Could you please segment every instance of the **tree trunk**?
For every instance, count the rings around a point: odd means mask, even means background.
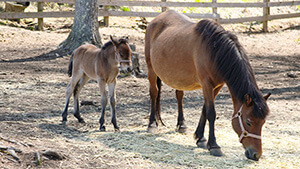
[[[101,38],[99,33],[98,12],[98,5],[97,0],[76,0],[75,9],[75,14],[72,29],[67,39],[60,44],[58,49],[55,51],[58,53],[63,56],[63,55],[67,55],[71,54],[74,50],[85,42],[93,44],[99,47],[102,45]]]

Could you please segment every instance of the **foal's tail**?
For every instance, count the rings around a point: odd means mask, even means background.
[[[68,76],[71,77],[72,76],[73,62],[73,58],[74,52],[71,56],[69,63],[68,70]]]

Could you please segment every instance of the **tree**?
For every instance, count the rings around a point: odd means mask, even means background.
[[[60,44],[58,49],[55,52],[62,56],[71,54],[74,50],[85,42],[87,42],[95,45],[99,47],[102,45],[101,38],[99,33],[98,12],[98,5],[97,0],[76,0],[75,9],[75,14],[72,29],[67,39]]]

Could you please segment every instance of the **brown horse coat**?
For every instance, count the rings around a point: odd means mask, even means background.
[[[64,110],[62,114],[63,120],[62,120],[64,125],[67,120],[67,112],[70,98],[73,92],[74,98],[74,115],[78,120],[80,122],[84,122],[80,115],[79,110],[79,103],[78,99],[79,93],[85,84],[91,79],[97,80],[98,85],[100,90],[101,98],[101,106],[102,106],[100,122],[100,130],[105,131],[104,121],[105,113],[105,108],[107,104],[107,99],[106,84],[108,87],[108,95],[110,103],[112,114],[112,122],[116,131],[120,130],[117,124],[115,114],[115,94],[116,78],[119,72],[119,67],[125,71],[130,71],[131,63],[131,50],[128,43],[128,39],[124,39],[114,40],[111,36],[111,41],[106,43],[105,45],[99,48],[91,44],[82,45],[76,49],[73,55],[70,60],[69,69],[68,73],[72,77],[70,82],[67,87],[66,94],[66,102]]]
[[[258,160],[262,153],[261,142],[261,128],[269,111],[266,101],[269,95],[264,98],[260,92],[257,86],[253,71],[243,48],[238,41],[236,36],[227,31],[217,23],[211,20],[202,20],[197,23],[192,22],[189,18],[172,10],[170,10],[161,14],[151,21],[147,28],[145,38],[145,55],[148,71],[148,78],[150,85],[151,111],[148,128],[149,133],[155,131],[157,127],[157,121],[161,120],[160,113],[160,100],[161,80],[165,83],[176,90],[176,96],[178,104],[178,121],[177,126],[179,132],[185,132],[186,128],[183,115],[182,106],[183,90],[194,90],[203,88],[204,102],[203,110],[195,135],[198,147],[204,147],[206,140],[203,135],[205,126],[207,119],[209,122],[209,138],[207,143],[207,147],[212,155],[219,156],[223,155],[216,141],[214,130],[214,123],[216,118],[216,114],[214,106],[214,99],[224,84],[226,83],[230,91],[234,105],[234,113],[232,121],[233,126],[246,150],[246,156],[251,159]],[[251,121],[251,125],[244,127],[244,123],[240,125],[240,118],[243,123],[246,121]],[[249,137],[243,135],[246,130],[249,134]],[[235,115],[238,112],[244,116],[239,117]],[[244,129],[239,127],[243,125]]]

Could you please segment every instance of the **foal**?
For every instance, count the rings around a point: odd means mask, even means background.
[[[119,67],[123,71],[127,72],[131,72],[131,50],[129,46],[128,39],[123,39],[115,40],[110,36],[111,41],[108,42],[100,49],[95,46],[91,44],[82,45],[75,50],[70,60],[69,68],[68,72],[69,76],[72,76],[71,80],[67,87],[66,94],[66,101],[64,110],[62,114],[62,123],[65,124],[67,120],[69,100],[73,92],[74,102],[74,115],[80,123],[85,123],[79,112],[79,104],[78,97],[81,90],[86,83],[91,79],[97,80],[99,86],[101,97],[101,106],[102,106],[100,122],[100,131],[105,131],[105,125],[104,127],[105,117],[105,110],[107,103],[107,98],[106,85],[108,85],[108,95],[110,103],[111,108],[112,116],[111,122],[113,123],[115,131],[120,131],[116,121],[115,108],[115,94],[116,78],[119,72]]]

